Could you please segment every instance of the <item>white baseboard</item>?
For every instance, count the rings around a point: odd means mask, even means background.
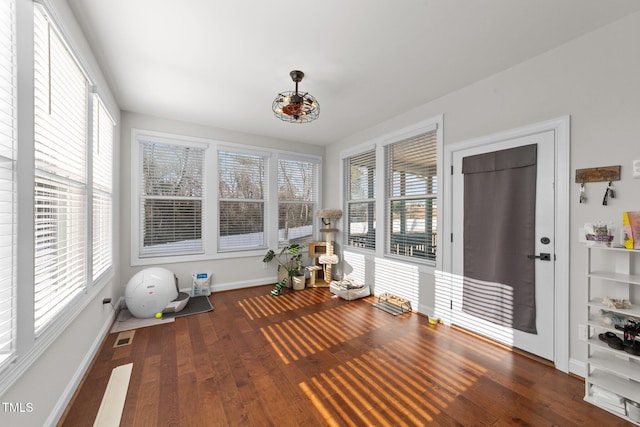
[[[109,333],[113,322],[117,314],[117,310],[112,310],[111,315],[107,317],[102,327],[84,358],[55,405],[44,424],[46,426],[56,426],[60,420],[67,406],[71,400],[81,381],[87,371],[100,348],[105,336]],[[114,307],[120,307],[120,301]]]
[[[423,304],[419,304],[417,308],[417,312],[423,315],[430,316],[434,316],[435,310],[433,307],[427,306]]]
[[[275,284],[277,281],[276,277],[272,276],[258,279],[254,279],[245,281],[232,282],[216,284],[212,284],[212,292],[217,292],[222,291],[233,290],[271,284]]]
[[[570,357],[569,364],[569,372],[573,374],[577,375],[583,378],[585,378],[586,374],[586,365],[584,362],[571,358]]]

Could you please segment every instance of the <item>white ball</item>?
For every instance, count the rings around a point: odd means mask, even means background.
[[[161,312],[172,301],[178,297],[178,293],[174,276],[172,272],[164,268],[152,267],[140,271],[131,278],[127,284],[125,290],[125,299],[126,305],[129,311],[134,317],[141,318],[153,318],[157,312]]]

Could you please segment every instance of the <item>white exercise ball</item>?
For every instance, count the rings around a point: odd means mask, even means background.
[[[164,268],[152,267],[140,271],[133,276],[126,285],[125,294],[125,302],[129,311],[134,317],[141,318],[150,318],[154,317],[156,313],[161,312],[172,301],[178,297],[178,293],[174,275],[172,272]]]

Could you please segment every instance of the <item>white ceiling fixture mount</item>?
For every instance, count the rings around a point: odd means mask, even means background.
[[[287,91],[279,93],[273,102],[272,109],[276,117],[284,121],[294,123],[307,123],[319,118],[320,108],[316,99],[307,92],[301,94],[298,90],[298,83],[304,78],[304,72],[297,70],[292,70],[290,75],[295,84],[295,91]]]

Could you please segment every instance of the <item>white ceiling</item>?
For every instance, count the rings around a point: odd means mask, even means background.
[[[94,52],[122,110],[141,113],[298,142],[325,145],[333,142],[517,64],[640,9],[640,2],[635,0],[331,0],[298,2],[279,0],[68,0]],[[271,105],[277,93],[295,87],[288,74],[295,68],[306,73],[299,89],[315,95],[321,107],[320,119],[308,124],[286,124],[273,116]]]

